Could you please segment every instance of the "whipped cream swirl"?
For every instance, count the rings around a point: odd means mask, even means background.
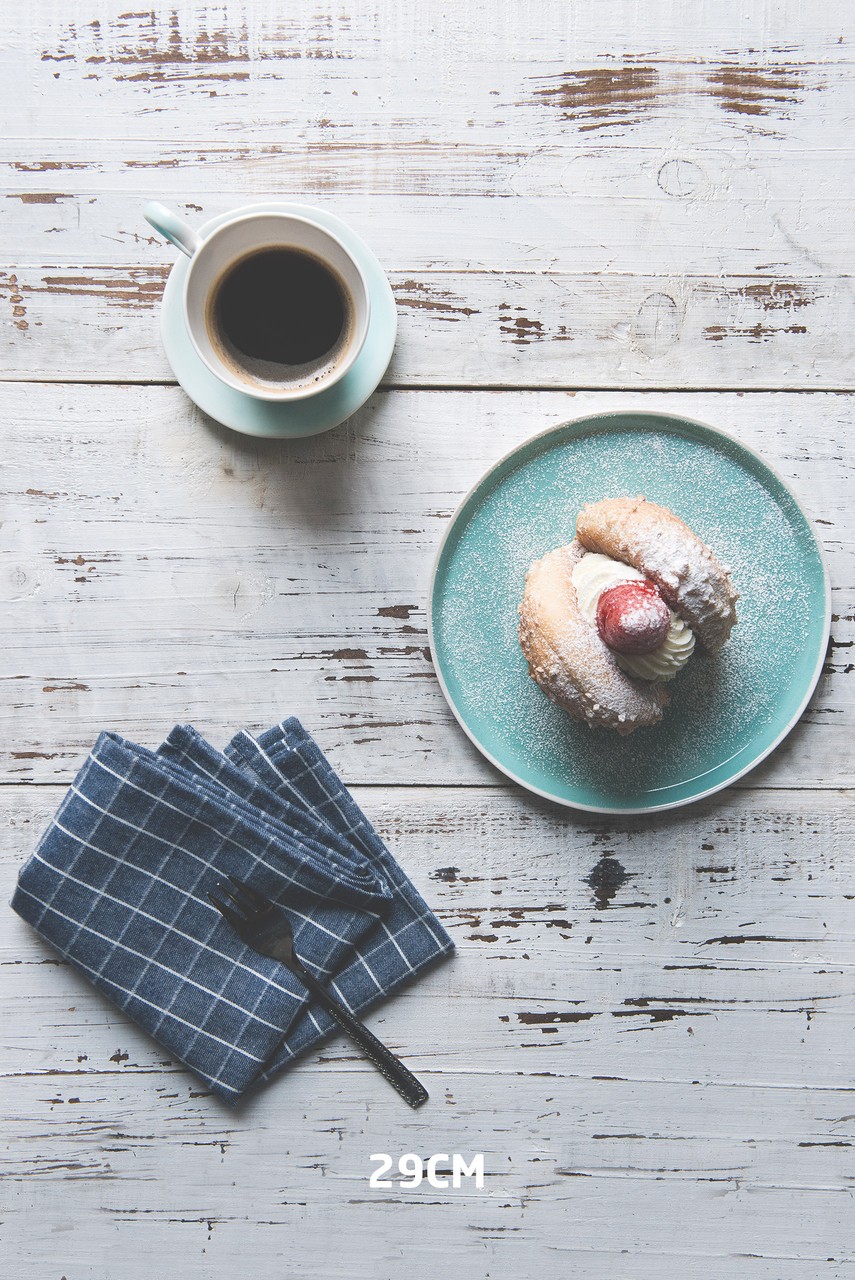
[[[611,651],[620,667],[632,676],[647,680],[671,680],[688,661],[694,650],[695,638],[691,628],[669,607],[670,625],[668,634],[659,648],[648,654],[641,655],[627,654]],[[583,556],[573,570],[572,579],[581,612],[588,622],[595,627],[597,606],[601,593],[620,582],[644,580],[644,575],[634,568],[600,553],[589,552]]]

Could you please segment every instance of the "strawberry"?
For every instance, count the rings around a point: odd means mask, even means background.
[[[641,655],[650,653],[659,648],[667,637],[670,625],[670,613],[655,584],[645,579],[620,582],[602,592],[597,605],[596,622],[599,635],[606,645],[619,653]]]

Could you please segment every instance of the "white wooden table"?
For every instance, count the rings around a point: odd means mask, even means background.
[[[233,1113],[218,1103],[6,912],[2,934],[4,1164],[0,1271],[14,1280],[275,1277],[432,1280],[437,1276],[827,1280],[855,1275],[852,859],[853,553],[852,27],[846,2],[754,4],[726,0],[458,5],[351,0],[178,0],[143,11],[122,0],[36,0],[7,9],[2,40],[2,576],[4,588],[2,780],[4,894],[101,727],[154,746],[175,721],[190,721],[214,741],[295,712],[313,732],[456,939],[458,956],[371,1016],[371,1025],[430,1085],[431,1105],[413,1114],[341,1039]],[[470,747],[442,700],[427,647],[424,604],[432,555],[457,500],[498,455],[547,425],[603,408],[667,408],[709,421],[757,447],[792,483],[820,529],[834,585],[833,641],[825,674],[801,725],[761,768],[713,800],[654,819],[605,820],[555,809],[506,784]],[[346,426],[313,440],[259,444],[207,421],[174,383],[159,342],[157,306],[172,255],[140,218],[145,199],[162,198],[196,221],[271,194],[322,203],[354,224],[388,269],[400,312],[400,342],[384,385]],[[369,1190],[370,1153],[485,1153],[485,1188]]]

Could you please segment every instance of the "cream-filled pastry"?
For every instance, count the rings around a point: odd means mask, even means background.
[[[613,650],[617,663],[631,676],[647,680],[670,680],[685,666],[694,651],[695,639],[691,628],[667,605],[655,586],[636,569],[600,553],[589,553],[581,557],[573,572],[573,583],[580,609],[589,624],[596,626],[602,639]],[[624,583],[629,590],[620,591]]]
[[[567,546],[557,548],[529,567],[520,611],[519,639],[533,679],[567,714],[592,726],[612,727],[623,735],[660,720],[670,698],[665,683],[673,679],[691,658],[697,642],[714,654],[725,644],[736,621],[736,595],[728,571],[686,524],[665,508],[638,498],[606,500],[586,506],[578,517],[576,539]]]
[[[587,551],[602,553],[636,569],[657,585],[667,604],[689,625],[704,648],[713,653],[719,651],[729,637],[736,620],[735,606],[738,596],[731,583],[729,570],[721,564],[712,551],[684,522],[666,508],[638,497],[609,499],[586,505],[577,518],[576,536]]]

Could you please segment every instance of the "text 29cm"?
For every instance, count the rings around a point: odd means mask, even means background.
[[[463,1179],[473,1178],[476,1189],[484,1188],[484,1156],[480,1153],[473,1155],[469,1161],[461,1154],[437,1153],[425,1159],[414,1153],[405,1153],[398,1158],[397,1166],[400,1177],[398,1184],[401,1188],[414,1189],[426,1180],[435,1189],[460,1188]],[[377,1162],[379,1166],[371,1175],[368,1186],[373,1189],[393,1187],[393,1180],[385,1177],[395,1163],[393,1157],[385,1153],[375,1153],[369,1157],[372,1162]]]

